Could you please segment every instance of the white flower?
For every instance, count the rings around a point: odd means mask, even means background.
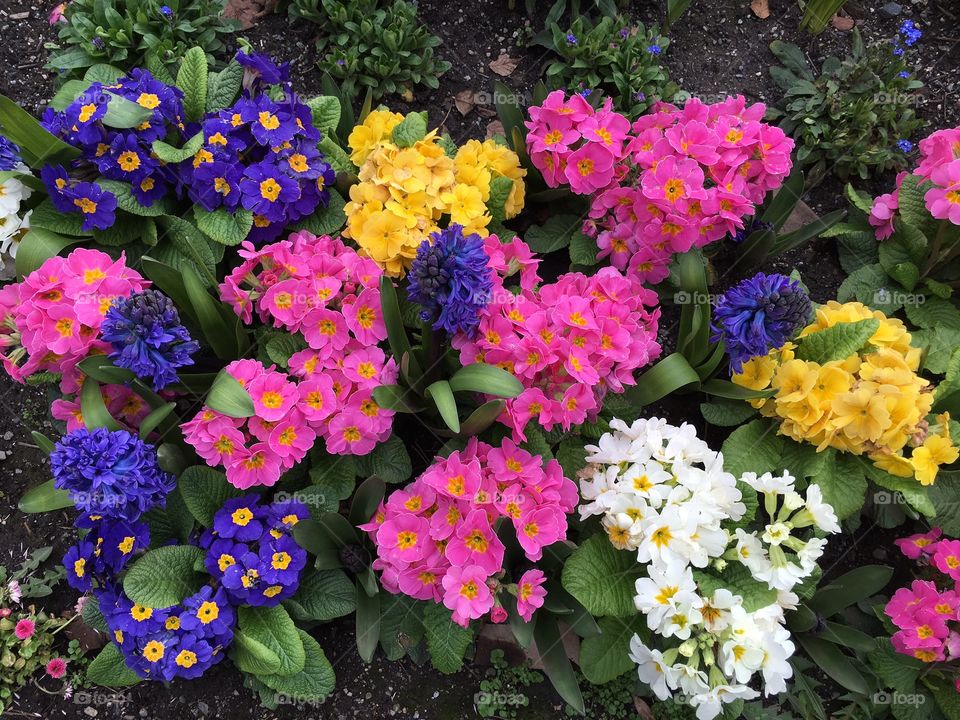
[[[794,478],[785,470],[781,477],[774,477],[769,471],[758,477],[756,473],[748,472],[743,474],[740,480],[753,488],[758,492],[782,495],[794,491]]]
[[[725,675],[736,678],[738,682],[744,683],[748,682],[754,673],[760,669],[764,659],[764,651],[759,645],[759,634],[754,627],[748,632],[746,637],[734,637],[724,643],[721,648],[722,668]]]
[[[806,510],[810,513],[817,528],[829,533],[837,533],[841,531],[836,514],[833,508],[830,504],[823,502],[822,492],[817,484],[811,484],[807,487],[806,494]]]
[[[739,699],[752,700],[759,696],[758,692],[744,685],[717,685],[706,692],[692,697],[690,701],[691,705],[697,708],[696,713],[697,720],[712,720],[721,713],[723,704],[733,702]]]
[[[652,630],[656,630],[663,624],[665,619],[680,606],[698,604],[699,597],[691,569],[687,566],[677,564],[664,567],[652,565],[648,568],[648,577],[637,579],[635,583],[636,594],[634,600],[637,610],[647,616],[648,627]]]
[[[787,510],[791,512],[800,508],[804,505],[804,500],[802,496],[794,490],[785,494],[783,502],[783,507]]]
[[[708,692],[709,688],[707,675],[703,670],[699,670],[685,664],[679,663],[672,666],[672,669],[677,672],[679,687],[684,694],[692,696]]]
[[[683,507],[670,505],[664,508],[660,515],[652,514],[644,520],[644,540],[638,548],[638,558],[642,563],[669,564],[679,562],[684,565],[690,562],[692,543],[691,537],[696,531],[696,516],[684,511]]]
[[[793,655],[795,647],[791,640],[791,635],[789,631],[781,627],[775,631],[763,634],[763,643],[764,659],[760,669],[764,680],[764,694],[768,696],[778,694],[786,690],[786,680],[792,676],[793,669],[788,659]]]
[[[631,516],[625,513],[606,514],[601,522],[612,545],[616,548],[622,550],[636,550],[643,540],[641,525],[633,520]]]
[[[0,183],[0,215],[14,215],[18,213],[22,201],[28,199],[32,191],[19,180],[15,178],[9,178]]]
[[[657,631],[664,637],[675,637],[682,640],[690,638],[693,626],[701,623],[703,617],[698,609],[689,604],[684,604],[676,607],[674,611],[667,614],[662,624]]]
[[[785,553],[778,547],[771,547],[769,567],[760,571],[751,570],[756,580],[767,582],[769,589],[782,590],[790,590],[799,582],[811,572],[796,563],[789,561]]]
[[[818,559],[823,555],[824,549],[827,543],[825,539],[813,537],[808,540],[804,548],[799,551],[798,558],[805,577],[813,572],[816,566]]]
[[[671,690],[677,687],[678,673],[664,661],[663,656],[660,651],[646,647],[638,635],[634,635],[630,642],[630,659],[638,665],[638,673],[639,679],[650,687],[659,700],[667,700],[671,695]]]
[[[738,527],[735,532],[737,540],[736,551],[738,558],[743,565],[749,569],[755,578],[761,573],[769,572],[770,566],[770,561],[760,540],[754,534],[750,534]]]
[[[784,523],[773,523],[767,525],[764,532],[761,537],[763,541],[769,545],[779,546],[790,537],[790,527]]]
[[[664,470],[660,464],[654,461],[632,463],[621,475],[616,484],[617,488],[624,492],[629,492],[655,501],[653,506],[659,506],[668,494],[671,486],[664,484],[672,480],[672,475]]]
[[[777,604],[785,610],[796,610],[800,601],[798,595],[791,591],[779,590],[777,594]]]
[[[704,598],[700,611],[702,622],[707,631],[718,636],[730,625],[731,609],[742,604],[742,599],[739,595],[735,595],[725,588],[718,588],[710,598]]]
[[[585,447],[587,463],[612,464],[616,465],[625,462],[635,462],[645,460],[649,455],[644,445],[636,442],[628,436],[618,433],[604,433],[599,439],[596,445],[589,445]]]
[[[8,583],[8,593],[12,601],[17,604],[20,604],[22,597],[22,591],[18,581],[15,578]]]

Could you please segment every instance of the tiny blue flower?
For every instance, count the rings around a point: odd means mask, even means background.
[[[165,16],[170,18],[173,14],[173,10],[167,5],[163,5],[160,9],[160,12]]]
[[[898,77],[899,77],[903,79],[908,79],[910,76],[910,72],[905,70],[898,73]]]
[[[905,153],[909,153],[913,148],[913,143],[906,139],[902,139],[897,142],[897,146],[901,151]]]
[[[904,37],[904,43],[908,46],[913,46],[922,36],[922,32],[917,28],[912,20],[907,19],[903,21],[899,29],[899,34]]]
[[[576,45],[578,41],[576,36],[572,33],[568,33],[565,38],[567,43],[570,45]]]
[[[662,50],[658,44],[651,44],[647,49],[648,52],[653,55],[660,55]]]

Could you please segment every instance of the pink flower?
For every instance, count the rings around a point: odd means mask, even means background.
[[[544,507],[533,508],[523,513],[519,519],[514,522],[519,543],[530,560],[537,561],[541,559],[543,547],[549,546],[565,537],[567,527],[564,513],[555,507],[548,506]]]
[[[703,188],[704,174],[697,162],[690,159],[679,159],[673,156],[668,156],[661,161],[651,173],[644,173],[642,181],[643,195],[652,200],[662,200],[669,206],[677,205],[684,212],[692,200],[703,197]]]
[[[480,487],[481,481],[481,469],[479,461],[475,458],[465,462],[461,461],[460,452],[453,452],[446,460],[433,465],[420,477],[423,481],[438,492],[448,497],[460,500],[473,498]]]
[[[476,509],[470,512],[459,526],[447,545],[446,556],[454,566],[476,565],[482,568],[490,575],[498,571],[502,566],[504,551],[504,546],[494,531],[485,510]]]
[[[257,485],[272,486],[278,481],[283,469],[278,456],[272,452],[267,444],[262,441],[253,445],[249,449],[237,450],[232,456],[232,461],[226,465],[226,473],[228,481],[239,489],[245,489]]]
[[[506,622],[508,618],[508,614],[505,608],[499,605],[495,605],[490,612],[490,619],[493,624],[500,624]]]
[[[26,640],[32,637],[35,633],[36,625],[32,619],[25,618],[18,621],[15,627],[15,634],[18,639],[22,641]]]
[[[376,437],[368,433],[362,418],[351,417],[348,413],[337,413],[330,420],[327,432],[324,436],[327,443],[327,451],[333,454],[341,454],[364,455],[372,451],[378,441]]]
[[[52,9],[48,17],[48,22],[50,25],[54,25],[60,22],[66,22],[64,14],[67,4],[66,2],[61,2]]]
[[[362,291],[358,297],[345,299],[343,307],[347,325],[357,339],[364,344],[373,344],[386,339],[386,328],[381,313],[381,308],[379,292],[375,290],[370,289]]]
[[[12,579],[8,584],[8,593],[12,601],[17,604],[20,604],[22,597],[22,591],[19,583],[16,579]]]
[[[934,528],[926,533],[919,533],[893,541],[901,550],[905,556],[911,559],[917,559],[923,554],[931,554],[935,549],[936,541],[941,537],[942,531],[938,528]]]
[[[286,376],[277,372],[269,371],[251,381],[247,389],[252,399],[257,417],[270,422],[281,420],[291,409],[300,397],[295,384],[287,380]]]
[[[960,540],[941,540],[937,543],[936,548],[931,560],[932,564],[945,574],[949,576],[955,581],[960,582]]]
[[[483,568],[475,565],[460,567],[453,564],[441,580],[444,590],[443,604],[453,612],[452,620],[466,628],[471,619],[478,619],[487,613],[494,605],[494,598],[486,583],[488,575]]]
[[[430,539],[428,520],[412,513],[400,513],[387,520],[377,529],[376,538],[378,549],[383,551],[383,557],[392,562],[399,561],[408,564],[422,559],[427,552]]]
[[[925,204],[928,210],[934,218],[949,220],[952,224],[960,225],[960,160],[954,160],[933,170],[930,177],[935,186],[925,193]]]
[[[55,657],[48,661],[45,669],[47,675],[54,679],[61,679],[66,674],[67,666],[67,661],[59,657]]]
[[[532,569],[523,574],[517,584],[517,612],[527,622],[531,622],[534,611],[542,606],[547,593],[542,586],[546,581],[546,577],[543,572],[538,569]]]
[[[573,192],[582,195],[590,194],[608,186],[613,176],[613,170],[614,156],[601,145],[594,143],[588,143],[572,153],[566,159],[565,176]]]

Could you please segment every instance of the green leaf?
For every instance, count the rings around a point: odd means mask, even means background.
[[[185,469],[178,479],[178,487],[188,510],[198,523],[205,527],[211,527],[214,514],[221,509],[227,500],[242,496],[244,492],[235,487],[228,482],[224,473],[204,465],[195,465]]]
[[[21,512],[32,514],[47,512],[73,507],[73,503],[67,490],[54,488],[54,481],[50,479],[28,490],[21,498],[18,503],[18,508]]]
[[[239,382],[225,371],[221,370],[215,378],[205,401],[206,406],[232,418],[243,418],[252,417],[255,413],[253,402],[249,394]]]
[[[425,391],[425,396],[432,400],[437,410],[449,429],[455,433],[460,433],[460,425],[457,404],[449,382],[445,380],[438,380],[428,386]]]
[[[112,193],[117,198],[117,205],[120,210],[142,217],[159,217],[170,211],[172,206],[169,196],[154,201],[152,205],[148,207],[143,205],[134,197],[129,183],[109,179],[100,177],[97,182],[103,189]]]
[[[389,660],[396,661],[405,656],[409,649],[415,648],[423,638],[425,632],[422,620],[423,604],[406,595],[391,595],[383,598],[381,610],[379,643]]]
[[[183,105],[186,119],[192,121],[199,121],[202,117],[206,108],[207,96],[208,70],[206,54],[202,47],[192,47],[184,54],[176,79],[176,85],[184,92]]]
[[[372,397],[380,407],[397,412],[406,413],[415,413],[420,411],[424,408],[416,402],[416,395],[411,389],[401,385],[380,385],[373,390]]]
[[[924,678],[924,682],[931,690],[939,708],[947,720],[960,720],[960,695],[955,684],[955,678],[949,678],[928,676]],[[929,717],[929,711],[924,711],[924,716]]]
[[[108,127],[119,129],[128,129],[140,125],[152,116],[152,111],[147,109],[132,101],[120,96],[111,93],[102,122]]]
[[[314,127],[324,134],[332,133],[336,128],[340,120],[341,112],[341,105],[338,97],[327,95],[321,95],[306,100],[305,104],[311,109]]]
[[[359,655],[367,663],[371,662],[375,654],[380,636],[380,613],[381,593],[368,594],[364,589],[359,577],[355,584],[356,612],[355,624],[356,628],[356,643]]]
[[[289,360],[292,355],[307,348],[307,344],[301,335],[294,335],[287,333],[280,333],[270,338],[267,342],[265,347],[267,354],[271,361],[283,369],[287,369]]]
[[[778,40],[776,40],[770,43],[770,49],[774,54],[783,64],[787,69],[796,74],[801,78],[812,81],[814,78],[803,52],[797,45]]]
[[[711,424],[719,426],[739,426],[756,416],[756,410],[746,403],[740,402],[713,402],[700,404],[700,411],[704,418]]]
[[[842,359],[860,351],[879,328],[879,320],[872,318],[849,323],[840,323],[808,335],[801,340],[797,352],[798,359],[816,362],[822,365],[828,362]]]
[[[298,629],[297,634],[305,653],[304,663],[302,669],[292,674],[283,673],[267,675],[258,675],[257,679],[280,695],[293,698],[304,703],[320,703],[333,691],[336,683],[334,670],[319,644],[305,631]]]
[[[826,458],[825,453],[817,453],[814,446],[803,443],[799,443],[778,434],[776,424],[766,419],[759,418],[734,430],[723,443],[722,448],[726,470],[735,476],[740,477],[746,472],[755,472],[759,474],[766,472],[778,474],[784,470],[788,470],[797,478],[809,477],[819,472],[823,466]]]
[[[452,674],[462,669],[464,656],[473,638],[472,628],[464,628],[452,621],[450,610],[440,603],[426,603],[423,620],[427,645],[433,667],[443,674]]]
[[[600,618],[598,622],[601,631],[600,635],[586,638],[581,642],[579,661],[581,671],[588,681],[596,685],[601,685],[611,681],[629,671],[634,669],[635,665],[630,656],[630,641],[635,634],[645,635],[648,631],[645,618],[639,614],[625,620],[619,618],[607,617]]]
[[[186,259],[192,262],[207,287],[216,287],[218,283],[216,272],[216,259],[206,237],[191,223],[179,217],[168,215],[163,215],[158,220],[160,226],[164,229],[174,248]]]
[[[81,151],[64,142],[47,131],[27,112],[7,97],[0,95],[0,129],[7,138],[19,146],[23,154],[24,162],[34,169],[39,169],[47,164],[54,163],[66,164],[80,156]]]
[[[31,431],[31,436],[41,451],[48,456],[55,449],[55,445],[51,440],[41,433],[37,431]]]
[[[818,589],[814,597],[807,605],[823,618],[830,618],[845,608],[850,607],[882,591],[888,584],[892,576],[892,568],[880,565],[867,565],[853,569],[828,585]]]
[[[347,455],[331,455],[327,453],[315,450],[312,456],[312,466],[309,472],[310,479],[314,487],[323,493],[328,500],[333,500],[335,507],[342,500],[349,498],[354,490],[357,473],[356,466],[353,456]]]
[[[201,131],[195,134],[185,142],[181,148],[177,148],[169,144],[162,140],[157,140],[152,143],[152,150],[159,160],[166,163],[173,164],[179,163],[193,157],[200,149],[203,145],[204,139],[204,133]]]
[[[208,80],[208,89],[206,101],[206,112],[215,112],[230,106],[238,95],[241,89],[244,68],[233,58],[221,71],[212,75]]]
[[[569,250],[571,263],[582,266],[589,267],[593,267],[599,264],[598,255],[599,249],[595,240],[589,237],[582,232],[575,232],[570,239],[570,243]]]
[[[396,290],[391,278],[382,275],[380,283],[381,308],[387,332],[389,345],[396,361],[401,362],[404,358],[408,358],[409,370],[418,380],[422,372],[413,354],[400,311]]]
[[[304,670],[306,659],[305,647],[293,622],[283,605],[272,607],[256,607],[242,606],[237,609],[237,633],[241,633],[263,645],[275,654],[280,659],[280,666],[275,672],[280,675],[292,675]]]
[[[364,524],[371,519],[385,494],[385,485],[383,480],[375,475],[367,478],[357,489],[351,502],[349,517],[350,522],[354,525]]]
[[[483,363],[475,363],[463,367],[455,372],[448,381],[450,388],[453,392],[474,392],[508,399],[517,397],[523,390],[523,384],[511,373],[499,367]]]
[[[869,695],[871,691],[870,685],[837,646],[826,641],[808,634],[798,634],[797,638],[800,644],[817,666],[834,680],[848,690],[863,695]]]
[[[556,251],[571,245],[573,237],[581,233],[582,220],[578,215],[564,214],[551,216],[542,226],[531,226],[523,237],[533,252],[544,254]]]
[[[743,596],[743,608],[749,612],[753,612],[776,602],[777,598],[777,591],[769,589],[766,583],[754,579],[750,571],[740,563],[729,563],[722,573],[694,570],[694,577],[703,596],[711,596],[717,589],[726,588],[734,594]]]
[[[502,400],[490,400],[480,406],[469,415],[461,424],[460,436],[469,437],[476,436],[491,426],[502,413],[505,407],[505,402]]]
[[[942,375],[947,371],[951,355],[960,344],[960,328],[942,327],[923,329],[912,333],[912,345],[923,347],[927,351],[923,361],[924,369],[936,375]]]
[[[151,509],[142,517],[149,527],[151,535],[150,539],[152,547],[161,547],[168,544],[172,541],[183,544],[189,543],[194,526],[194,519],[185,505],[179,486],[167,495],[165,506]],[[162,451],[170,445],[165,443],[158,450],[158,456],[162,456]]]
[[[410,147],[425,137],[427,133],[427,120],[425,112],[411,112],[392,131],[392,140],[398,147],[403,148]]]
[[[141,422],[138,432],[139,439],[147,439],[152,432],[165,420],[169,417],[176,407],[176,404],[171,402],[166,404],[159,408],[150,412]]]
[[[412,473],[412,463],[406,448],[398,436],[393,435],[387,440],[377,445],[369,454],[356,457],[357,474],[362,477],[377,476],[386,483],[400,483],[409,480]]]
[[[918,295],[917,299],[923,301],[909,304],[905,306],[906,314],[911,323],[919,328],[928,329],[945,328],[960,329],[960,310],[949,301],[938,297],[929,297]]]
[[[938,513],[930,497],[931,487],[920,485],[913,476],[908,478],[895,476],[871,464],[866,464],[866,473],[868,478],[881,487],[894,492],[899,492],[910,506],[927,517],[933,517]],[[881,499],[876,493],[873,498],[875,505],[880,504]]]
[[[864,266],[853,272],[842,282],[837,292],[837,301],[842,302],[856,300],[867,305],[875,310],[879,310],[889,316],[896,312],[903,305],[898,296],[903,293],[890,291],[897,289],[879,263]]]
[[[17,275],[22,278],[39,268],[46,260],[57,255],[66,248],[74,244],[82,242],[85,238],[75,237],[67,237],[39,227],[32,227],[21,240],[15,261]]]
[[[277,673],[280,669],[281,663],[280,656],[264,643],[238,629],[234,634],[234,640],[230,653],[230,658],[241,671],[258,675],[268,675]]]
[[[113,642],[109,642],[89,665],[86,671],[86,678],[91,684],[109,687],[123,687],[135,685],[140,682],[140,678],[135,671],[128,667],[121,652]]]
[[[248,235],[253,226],[253,212],[241,208],[231,211],[223,207],[219,208],[212,212],[206,210],[199,206],[194,206],[193,211],[197,226],[205,235],[216,242],[228,246],[239,245]]]
[[[542,612],[538,618],[534,633],[535,642],[545,671],[553,686],[564,700],[582,715],[585,711],[584,702],[579,687],[576,675],[569,659],[555,618]]]
[[[635,406],[642,407],[653,403],[672,393],[688,388],[700,386],[700,377],[687,360],[681,353],[675,352],[663,358],[644,372],[637,380],[636,385],[626,390],[623,395],[625,400]]]
[[[594,616],[629,617],[637,612],[632,598],[635,594],[635,581],[640,575],[640,569],[634,553],[616,550],[604,534],[597,534],[590,537],[573,552],[567,560],[562,572],[562,586]]]
[[[342,196],[334,189],[330,187],[330,197],[326,207],[320,206],[310,215],[294,224],[292,230],[305,230],[317,236],[332,235],[342,229],[346,222],[346,215],[344,211],[345,202]]]
[[[108,85],[115,84],[119,79],[127,74],[124,70],[113,65],[102,63],[97,63],[88,68],[83,77],[83,81],[89,85],[95,82],[99,82]]]
[[[319,571],[309,568],[303,571],[297,593],[284,602],[294,620],[302,622],[313,621],[324,622],[351,614],[356,608],[356,594],[354,584],[342,570],[336,569]]]
[[[104,404],[99,383],[94,378],[88,377],[84,381],[80,395],[80,406],[84,424],[88,429],[105,428],[112,431],[119,430],[120,426],[112,416]]]
[[[206,290],[193,267],[187,266],[182,269],[183,282],[186,292],[202,330],[206,340],[219,359],[226,361],[232,360],[238,353],[236,334],[227,325],[224,314],[219,306],[219,300],[214,300]]]
[[[888,637],[877,638],[877,648],[867,655],[870,666],[885,686],[903,694],[912,694],[916,687],[916,682],[924,668],[924,664],[916,659],[899,653],[894,650]]]
[[[825,460],[820,471],[810,479],[819,486],[823,494],[823,500],[832,506],[839,520],[858,514],[864,503],[867,487],[866,476],[868,463],[856,456],[830,449],[821,454]]]
[[[169,545],[149,551],[131,565],[123,580],[123,589],[127,596],[134,602],[146,607],[157,608],[165,608],[180,603],[187,597],[197,592],[204,585],[204,576],[197,572],[197,568],[202,566],[204,552],[200,548],[190,545]]]

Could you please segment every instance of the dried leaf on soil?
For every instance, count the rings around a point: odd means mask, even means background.
[[[461,115],[468,115],[476,106],[476,92],[470,89],[461,91],[454,96],[454,104]]]
[[[223,13],[225,17],[238,20],[244,29],[248,29],[267,15],[274,12],[279,4],[279,0],[228,0]]]
[[[489,123],[486,128],[485,139],[490,139],[497,135],[505,136],[505,130],[501,120],[494,120]]]
[[[752,0],[751,5],[751,9],[756,16],[761,19],[767,19],[770,15],[769,0]]]
[[[854,19],[848,16],[835,15],[830,22],[835,29],[842,31],[849,31],[853,29],[856,23]]]
[[[511,75],[515,70],[520,62],[519,59],[512,58],[506,53],[501,53],[496,60],[489,63],[490,70],[499,75],[506,77]]]

